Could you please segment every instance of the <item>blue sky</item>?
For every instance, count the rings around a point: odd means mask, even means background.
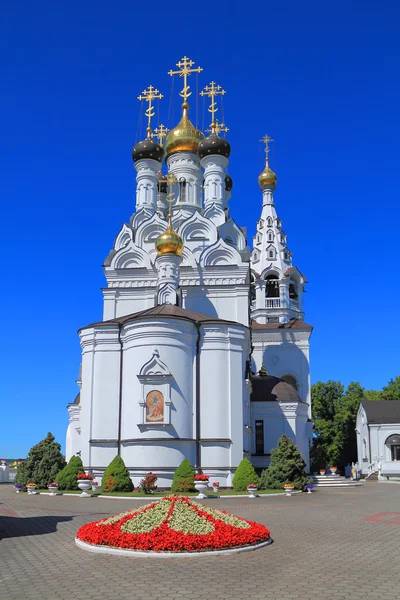
[[[101,266],[123,222],[128,221],[134,209],[134,171],[129,152],[136,138],[140,105],[136,97],[150,82],[164,93],[160,118],[166,123],[172,83],[167,73],[185,53],[205,69],[198,79],[201,88],[213,79],[227,90],[224,105],[232,152],[229,170],[234,182],[230,213],[242,227],[246,225],[250,242],[262,207],[257,178],[264,164],[260,139],[267,131],[275,140],[270,159],[279,179],[275,199],[295,262],[309,282],[305,299],[306,321],[313,325],[311,381],[337,379],[346,384],[355,379],[368,388],[380,388],[399,373],[398,260],[400,99],[398,26],[400,14],[398,2],[277,2],[136,3],[131,0],[68,2],[22,1],[2,3],[0,47],[1,79],[0,112],[2,216],[0,241],[3,270],[0,303],[3,319],[1,330],[1,452],[8,456],[21,456],[50,430],[63,445],[67,420],[66,404],[74,399],[80,356],[77,328],[101,318],[103,275]],[[179,110],[177,102],[169,126],[176,124]]]

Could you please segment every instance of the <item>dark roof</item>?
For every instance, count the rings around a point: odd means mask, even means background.
[[[95,326],[115,324],[122,325],[129,321],[142,319],[146,319],[158,317],[180,319],[190,321],[196,324],[214,323],[225,324],[242,325],[234,321],[230,321],[208,316],[203,314],[184,309],[178,306],[168,305],[161,305],[155,307],[110,320],[93,323],[81,328],[80,330]]]
[[[393,423],[400,423],[400,400],[382,400],[378,401],[362,401],[362,405],[366,413],[368,423],[376,423],[380,424]]]
[[[80,392],[79,392],[72,403],[69,404],[69,406],[74,405],[79,405],[80,403]]]
[[[252,330],[262,330],[285,329],[299,329],[312,330],[313,328],[312,326],[307,324],[299,319],[293,318],[288,321],[289,322],[283,323],[270,323],[262,324],[257,322],[253,320],[251,323]]]
[[[252,392],[250,398],[251,402],[263,402],[267,401],[287,403],[304,403],[296,390],[291,385],[279,378],[269,375],[258,375],[251,375]]]

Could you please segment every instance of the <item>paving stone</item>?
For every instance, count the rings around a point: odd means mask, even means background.
[[[400,486],[381,483],[351,490],[317,490],[311,495],[304,494],[291,497],[260,498],[256,500],[224,498],[204,502],[210,505],[264,524],[271,530],[274,543],[263,550],[230,556],[175,560],[130,559],[91,554],[78,549],[74,543],[75,533],[82,524],[132,508],[133,501],[100,498],[85,500],[75,497],[29,496],[15,493],[12,486],[0,485],[0,600],[83,600],[132,600],[148,598],[155,600],[197,600],[205,595],[220,600],[307,600],[311,597],[324,600],[376,599],[400,600],[400,593],[397,583],[400,505]],[[84,591],[76,582],[83,576],[90,584]],[[397,513],[383,517],[379,513]]]

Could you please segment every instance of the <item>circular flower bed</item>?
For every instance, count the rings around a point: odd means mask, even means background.
[[[200,504],[187,497],[172,495],[163,498],[144,507],[82,526],[77,533],[77,540],[93,546],[157,553],[187,553],[228,550],[261,545],[271,542],[269,530],[263,525],[216,510]]]

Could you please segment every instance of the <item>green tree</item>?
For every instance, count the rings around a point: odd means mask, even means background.
[[[310,453],[312,470],[318,470],[325,466],[328,461],[331,465],[339,463],[341,449],[340,444],[340,438],[335,421],[335,417],[343,397],[344,393],[344,387],[340,382],[331,380],[325,383],[323,382],[318,382],[312,386],[311,390],[312,408],[312,413],[314,424],[314,433],[313,444]]]
[[[79,489],[78,486],[77,475],[85,471],[83,465],[81,458],[79,456],[73,455],[67,465],[57,474],[55,480],[59,485],[59,490],[75,490]]]
[[[351,382],[348,386],[344,395],[342,398],[337,410],[334,421],[337,429],[337,433],[335,442],[340,451],[338,458],[336,462],[343,467],[357,460],[357,443],[355,427],[357,414],[360,404],[365,398],[365,389],[357,382]]]
[[[105,471],[102,480],[102,492],[133,492],[134,486],[129,473],[122,458],[118,454],[111,462]]]
[[[183,492],[191,492],[195,491],[194,485],[194,481],[195,471],[188,459],[184,459],[176,470],[174,476],[171,488],[171,491],[176,493]]]
[[[246,490],[247,486],[252,483],[258,486],[259,484],[259,478],[255,471],[253,466],[247,458],[243,458],[239,464],[234,475],[232,483],[234,490],[241,491]]]
[[[386,386],[383,387],[382,394],[382,399],[389,400],[400,400],[400,376],[397,376],[395,379],[391,379]]]
[[[269,467],[261,473],[261,489],[283,489],[285,483],[293,483],[296,489],[302,490],[308,482],[308,477],[306,471],[306,464],[299,450],[286,435],[282,435],[278,442],[278,446],[271,451],[271,459]]]
[[[54,436],[49,432],[45,438],[30,449],[26,460],[18,469],[17,473],[18,483],[25,484],[29,482],[36,483],[39,488],[44,488],[50,483],[54,481],[57,474],[65,465],[65,459],[61,452],[61,447],[59,443],[55,442]]]

